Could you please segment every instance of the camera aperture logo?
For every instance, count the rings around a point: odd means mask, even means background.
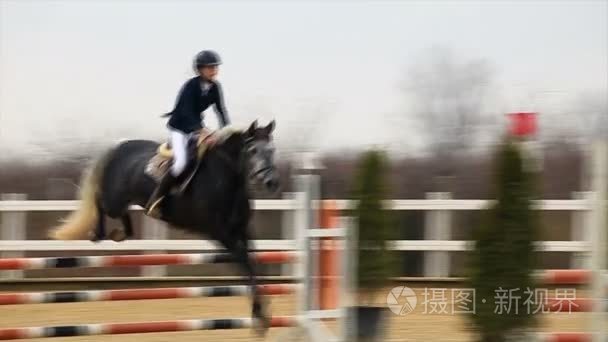
[[[406,315],[412,312],[416,308],[417,302],[417,297],[413,290],[408,287],[404,286],[394,287],[388,294],[387,297],[387,304],[390,310],[394,313],[401,316]]]

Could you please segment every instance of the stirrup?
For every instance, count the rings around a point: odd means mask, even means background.
[[[146,215],[155,218],[159,218],[161,213],[160,214],[160,209],[159,207],[161,203],[165,196],[161,196],[151,205],[147,209]]]

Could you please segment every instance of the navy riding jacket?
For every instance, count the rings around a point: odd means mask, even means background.
[[[210,106],[213,105],[219,120],[221,128],[229,124],[228,114],[224,103],[222,87],[219,82],[215,81],[210,82],[204,81],[200,76],[196,76],[187,81],[182,87],[178,96],[173,110],[162,116],[166,117],[171,116],[167,124],[170,128],[181,131],[187,134],[201,129],[204,125],[203,121],[205,117],[201,114]]]

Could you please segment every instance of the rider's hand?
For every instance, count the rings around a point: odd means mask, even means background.
[[[217,140],[217,138],[215,134],[213,134],[211,135],[206,137],[205,140],[206,144],[210,146],[212,146],[216,144]]]

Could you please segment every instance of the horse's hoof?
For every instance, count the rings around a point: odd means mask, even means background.
[[[254,328],[255,334],[260,338],[266,337],[265,336],[270,327],[270,319],[266,317],[262,318],[259,318],[255,319]]]
[[[127,236],[125,232],[123,230],[119,229],[114,229],[108,234],[109,238],[116,242],[120,242],[126,240]]]
[[[258,337],[263,337],[266,333],[270,327],[270,322],[271,324],[270,318],[266,314],[261,303],[256,301],[253,305],[252,312],[252,317],[254,320],[254,329]]]
[[[96,243],[100,242],[105,239],[103,238],[105,237],[101,236],[94,232],[91,232],[89,235],[89,240],[92,242]]]

